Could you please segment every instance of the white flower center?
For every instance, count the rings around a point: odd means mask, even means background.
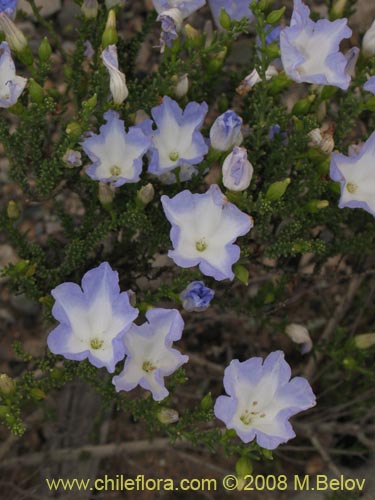
[[[147,360],[143,362],[142,366],[142,370],[146,372],[146,373],[150,373],[154,371],[156,368],[153,363],[149,360]]]
[[[205,238],[201,238],[200,240],[196,241],[196,250],[200,252],[201,252],[205,251],[207,247],[207,243]]]
[[[179,153],[176,151],[172,151],[169,155],[169,159],[174,162],[178,160],[179,158]]]
[[[104,343],[104,340],[102,340],[97,337],[90,339],[90,346],[93,350],[97,350],[101,349]]]
[[[346,184],[346,188],[349,193],[353,194],[357,191],[358,187],[355,183],[350,182]]]
[[[245,409],[239,418],[244,425],[251,425],[253,422],[259,418],[265,418],[266,414],[262,411],[254,411],[255,406],[256,407],[258,403],[256,400],[251,403],[252,409],[253,410]]]
[[[117,177],[121,174],[121,170],[120,167],[116,166],[112,166],[110,169],[110,171],[111,175]]]

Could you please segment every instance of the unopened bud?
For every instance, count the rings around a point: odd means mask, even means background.
[[[32,101],[38,103],[42,103],[44,98],[44,91],[42,87],[32,78],[30,78],[28,83],[29,87],[29,94]]]
[[[231,18],[224,8],[222,8],[220,12],[219,20],[221,27],[225,29],[226,30],[230,29],[232,24]]]
[[[99,200],[104,207],[109,206],[113,201],[115,194],[114,188],[113,188],[109,185],[105,183],[99,182],[98,196]]]
[[[184,28],[185,32],[185,35],[188,40],[192,40],[201,38],[201,36],[198,30],[193,27],[189,24],[186,24]]]
[[[16,385],[13,379],[11,378],[6,374],[1,374],[0,377],[0,393],[4,395],[9,395],[15,391]]]
[[[81,135],[82,130],[80,124],[77,122],[72,122],[66,126],[66,132],[69,136],[73,137],[77,137]]]
[[[109,12],[105,29],[102,36],[102,47],[105,48],[110,45],[115,45],[118,41],[118,34],[116,28],[116,15],[115,10],[111,9]]]
[[[11,200],[12,201],[9,201],[7,208],[7,215],[10,219],[14,219],[14,220],[18,219],[20,215],[20,211],[15,201]]]
[[[142,187],[137,193],[137,197],[140,202],[144,205],[146,205],[150,203],[154,198],[155,194],[154,186],[150,183],[148,183],[148,184]]]
[[[287,178],[282,181],[278,181],[270,185],[266,192],[265,199],[268,201],[275,201],[281,198],[285,193],[287,188],[291,181],[291,178]]]
[[[187,94],[189,87],[189,82],[187,73],[182,75],[173,77],[172,80],[176,82],[175,86],[174,87],[174,93],[177,98],[181,98],[185,96]]]
[[[241,457],[237,462],[235,466],[236,474],[238,478],[244,478],[248,475],[252,474],[253,470],[253,466],[251,461],[246,457]]]
[[[332,20],[338,19],[343,17],[345,9],[347,4],[347,0],[334,0],[331,11],[331,16],[330,16]]]
[[[365,57],[371,57],[375,55],[375,20],[374,20],[371,26],[365,34],[362,41],[362,52]]]
[[[316,96],[313,93],[306,98],[299,100],[294,106],[292,110],[292,114],[299,115],[306,114],[309,110],[313,101],[314,101]]]
[[[367,349],[375,345],[375,333],[366,333],[364,334],[357,335],[354,337],[354,341],[357,348],[362,349]]]
[[[213,399],[211,394],[210,392],[204,396],[200,403],[200,406],[202,410],[207,411],[211,410],[213,407]]]
[[[286,7],[284,6],[277,10],[273,11],[269,13],[266,19],[267,24],[274,24],[278,22],[282,17],[283,16],[286,9]]]
[[[43,62],[47,62],[50,57],[52,53],[52,49],[47,37],[44,37],[39,47],[38,52],[39,57],[42,63]]]
[[[159,421],[163,424],[169,424],[177,422],[179,419],[179,415],[177,411],[173,409],[167,408],[161,408],[157,414],[157,417]]]
[[[298,343],[296,344],[301,344],[301,354],[305,354],[311,351],[313,343],[306,327],[299,324],[293,323],[286,326],[285,332],[293,342]]]
[[[16,52],[17,54],[21,53],[28,48],[28,43],[26,38],[22,32],[8,16],[4,12],[0,12],[0,31],[4,32],[7,42],[11,50]]]
[[[84,1],[81,7],[81,10],[84,16],[88,19],[94,19],[97,17],[98,11],[98,1],[96,0],[84,0]]]

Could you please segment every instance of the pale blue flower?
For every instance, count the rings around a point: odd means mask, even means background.
[[[187,311],[192,312],[200,312],[204,311],[209,308],[210,303],[216,293],[210,288],[206,287],[203,281],[193,281],[181,292],[180,297],[182,304],[183,308]]]
[[[18,0],[0,0],[0,12],[5,12],[9,17],[14,18],[16,12]]]
[[[182,13],[184,19],[194,12],[202,7],[206,3],[205,0],[152,0],[156,10],[159,14],[169,9],[174,8],[178,8]]]
[[[369,139],[365,142],[357,153],[348,157],[342,154],[336,153],[332,153],[331,157],[330,174],[331,179],[341,184],[341,195],[339,203],[339,208],[361,208],[366,211],[375,216],[375,132],[373,132]]]
[[[300,0],[294,0],[294,7],[290,27],[283,29],[280,35],[280,42],[281,58],[286,74],[295,81],[299,83],[304,82],[336,86],[345,90],[350,86],[350,76],[346,71],[347,61],[343,53],[341,53],[339,47],[342,40],[351,36],[352,32],[348,26],[346,18],[336,20],[332,22],[322,19],[315,22],[310,19],[310,9]]]
[[[131,127],[127,133],[125,131],[124,122],[119,119],[119,114],[112,110],[103,114],[108,123],[101,126],[99,135],[93,134],[82,142],[81,145],[86,154],[93,162],[86,172],[91,178],[98,181],[111,183],[112,186],[117,187],[127,183],[134,183],[139,181],[142,168],[142,157],[150,147],[150,142],[139,127]]]
[[[181,192],[172,198],[162,195],[161,200],[165,214],[172,226],[170,237],[174,248],[167,253],[179,267],[188,268],[198,265],[203,274],[214,277],[216,280],[233,279],[232,265],[240,258],[240,247],[234,244],[237,238],[248,233],[253,225],[252,218],[238,209],[234,204],[228,202],[217,185],[211,185],[210,189],[204,194],[194,194],[187,190]]]
[[[307,380],[301,377],[291,378],[291,368],[285,360],[283,351],[277,351],[269,354],[263,362],[263,358],[255,357],[242,362],[236,359],[231,361],[224,374],[224,387],[228,396],[220,396],[215,403],[214,410],[215,416],[224,422],[228,429],[234,429],[243,442],[248,443],[255,439],[260,447],[272,450],[296,436],[288,419],[292,416],[316,405],[315,397]]]
[[[188,357],[172,347],[173,342],[181,338],[184,325],[183,319],[178,311],[173,309],[157,309],[149,310],[146,314],[147,322],[140,326],[133,325],[123,338],[124,347],[127,355],[123,371],[112,379],[117,391],[129,391],[139,385],[152,393],[154,400],[159,401],[167,397],[169,393],[164,384],[164,377],[172,374],[181,366],[188,361]]]
[[[158,175],[162,175],[186,164],[191,165],[196,165],[200,163],[208,151],[208,147],[200,131],[202,125],[208,109],[207,103],[203,103],[189,102],[183,112],[177,102],[165,95],[162,104],[152,109],[151,112],[157,127],[155,131],[152,128],[152,123],[149,119],[140,124],[144,132],[151,138],[152,144],[150,151],[150,161],[148,169],[151,174]]]
[[[369,78],[365,84],[364,83],[363,89],[374,94],[375,94],[375,76],[373,76]]]
[[[211,9],[216,25],[220,28],[220,14],[222,9],[224,9],[231,19],[238,21],[244,18],[248,18],[250,22],[254,17],[250,8],[248,7],[252,0],[208,0],[209,5]]]
[[[82,288],[75,283],[67,282],[56,287],[51,293],[55,300],[51,315],[60,323],[48,336],[47,343],[50,350],[55,354],[59,354],[70,360],[82,361],[87,358],[91,364],[99,368],[104,367],[110,372],[115,371],[115,365],[125,357],[125,350],[122,338],[138,315],[138,310],[130,306],[128,292],[120,292],[118,273],[112,270],[109,264],[105,262],[87,272],[82,279]]]
[[[212,148],[219,151],[228,151],[234,147],[240,145],[243,139],[241,129],[243,121],[241,117],[237,115],[234,111],[228,110],[218,117],[213,124],[210,130],[210,139]]]
[[[27,79],[16,75],[15,67],[7,41],[0,44],[0,108],[7,108],[15,104],[22,93],[27,83]]]

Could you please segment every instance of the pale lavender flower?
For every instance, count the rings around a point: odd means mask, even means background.
[[[14,18],[16,12],[18,0],[0,0],[0,12],[5,12],[9,17]]]
[[[375,94],[375,76],[373,76],[369,78],[365,84],[364,83],[363,89],[374,94]]]
[[[157,18],[157,21],[161,22],[160,49],[161,53],[163,53],[165,49],[165,46],[171,47],[173,41],[177,39],[182,26],[183,18],[182,12],[177,8],[172,8],[167,10],[160,13]]]
[[[160,175],[171,171],[176,168],[185,164],[192,165],[197,165],[203,160],[204,156],[208,151],[208,147],[200,131],[202,125],[208,109],[207,103],[203,103],[189,102],[184,111],[182,111],[177,102],[165,95],[162,104],[152,109],[152,113],[157,129],[153,131],[150,119],[140,124],[143,131],[152,139],[152,146],[150,150],[150,161],[148,169],[151,174]]]
[[[120,292],[118,273],[112,270],[109,264],[105,262],[84,274],[82,281],[82,288],[74,283],[66,282],[56,287],[51,293],[56,300],[51,313],[60,323],[48,336],[47,343],[50,350],[55,354],[59,354],[70,360],[82,361],[87,358],[89,362],[98,368],[104,367],[110,372],[114,372],[116,363],[124,359],[125,353],[123,337],[138,314],[138,310],[130,306],[128,292]]]
[[[240,145],[243,140],[241,129],[243,121],[241,117],[237,115],[234,111],[228,110],[218,117],[213,124],[210,130],[210,139],[212,148],[219,151],[228,151],[235,146]]]
[[[225,370],[224,377],[224,387],[228,396],[220,396],[216,401],[214,408],[215,416],[224,422],[228,429],[234,429],[243,442],[248,443],[256,438],[257,444],[263,448],[272,450],[296,436],[288,419],[292,416],[316,405],[315,397],[307,380],[301,377],[296,377],[290,380],[292,370],[285,360],[283,351],[277,351],[269,354],[264,361],[258,357],[251,358],[244,362],[234,359]]]
[[[172,347],[173,342],[181,338],[184,325],[183,319],[178,311],[173,309],[156,309],[149,310],[146,314],[147,322],[140,326],[133,325],[123,338],[123,342],[127,357],[125,363],[123,371],[112,379],[117,391],[129,391],[139,385],[145,389],[151,391],[154,400],[161,401],[170,394],[164,384],[164,377],[170,375],[188,361],[188,357]]]
[[[182,13],[184,19],[194,12],[202,7],[206,3],[205,0],[152,0],[156,10],[159,14],[169,9],[174,8],[178,8]]]
[[[94,49],[90,41],[88,40],[86,40],[84,44],[85,47],[84,56],[90,59],[92,58],[95,53]]]
[[[214,19],[217,26],[221,28],[220,22],[220,18],[221,10],[224,9],[231,19],[239,21],[243,18],[247,18],[250,22],[254,17],[249,7],[251,0],[208,0],[209,5]]]
[[[109,73],[110,79],[110,89],[112,94],[113,100],[115,104],[122,104],[125,99],[127,98],[129,93],[127,88],[125,74],[119,70],[118,60],[117,49],[116,45],[110,45],[104,49],[101,56],[103,63],[107,69]]]
[[[15,67],[7,41],[0,44],[0,108],[7,108],[15,104],[22,93],[27,83],[27,79],[16,75]]]
[[[341,184],[341,196],[339,202],[339,208],[361,208],[366,211],[375,216],[375,131],[369,138],[360,149],[358,153],[348,157],[342,154],[336,153],[332,153],[331,157],[330,172],[331,179]]]
[[[236,238],[249,232],[253,225],[252,218],[238,209],[234,204],[228,202],[217,185],[211,185],[210,189],[204,194],[194,194],[187,190],[181,192],[172,198],[162,195],[161,200],[165,214],[172,226],[170,237],[174,248],[167,253],[179,267],[188,268],[198,265],[203,274],[214,277],[216,280],[233,279],[232,265],[240,258],[240,247],[234,244]]]
[[[187,311],[192,312],[201,312],[207,310],[215,294],[213,290],[205,286],[204,281],[193,281],[181,292],[180,297],[182,304],[183,308]]]
[[[254,70],[248,75],[245,78],[236,89],[237,93],[241,95],[245,94],[251,90],[255,85],[262,81],[262,79],[256,69],[252,69]],[[265,75],[267,81],[276,76],[280,73],[277,68],[274,64],[270,64],[267,69]],[[275,63],[278,61],[276,60],[273,62]]]
[[[351,36],[352,31],[347,25],[347,18],[339,19],[332,22],[324,19],[313,22],[310,18],[310,9],[300,0],[294,0],[294,8],[290,26],[282,30],[280,37],[281,58],[286,74],[295,81],[299,83],[303,82],[336,86],[345,90],[350,86],[350,76],[346,72],[347,61],[344,54],[340,52],[339,47],[342,40]]]
[[[124,122],[119,119],[119,114],[112,110],[103,114],[108,123],[100,127],[100,132],[98,135],[94,134],[84,140],[81,145],[86,154],[93,162],[86,172],[92,179],[111,183],[114,187],[118,187],[126,183],[134,183],[139,181],[142,168],[142,157],[150,147],[150,142],[139,127],[131,127],[127,133],[125,131]]]
[[[234,147],[233,151],[225,159],[222,167],[223,179],[223,183],[226,188],[232,191],[244,191],[249,187],[252,177],[254,168],[247,158],[247,149],[240,147]]]

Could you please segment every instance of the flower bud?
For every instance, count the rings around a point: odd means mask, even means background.
[[[366,333],[364,334],[357,335],[354,337],[354,341],[357,348],[362,349],[367,349],[375,345],[375,333]]]
[[[286,326],[285,332],[290,338],[294,342],[298,344],[302,344],[301,347],[301,354],[305,354],[311,351],[313,343],[306,327],[302,325],[293,323]]]
[[[7,215],[9,218],[10,219],[16,220],[18,219],[20,215],[20,211],[15,201],[11,200],[8,204],[7,207]]]
[[[179,415],[177,411],[173,409],[167,408],[162,408],[158,411],[157,415],[157,419],[163,424],[169,424],[177,422],[179,419]]]
[[[142,187],[137,193],[137,197],[140,202],[144,205],[148,205],[154,198],[155,194],[154,186],[150,183],[148,183],[148,184]]]
[[[241,143],[243,139],[241,128],[243,122],[241,117],[239,117],[233,110],[228,110],[217,118],[210,129],[210,133],[211,147],[218,151],[227,151]]]
[[[237,462],[235,466],[236,474],[238,478],[244,478],[248,475],[252,474],[253,470],[253,466],[251,461],[246,457],[241,457]]]
[[[174,93],[177,98],[181,98],[185,96],[187,94],[189,87],[189,82],[187,73],[182,75],[173,77],[173,81],[177,82],[176,83],[174,89]]]
[[[114,45],[117,43],[118,39],[118,34],[116,28],[116,15],[115,10],[111,9],[109,12],[105,29],[102,36],[102,47],[105,48],[109,46],[110,45]]]
[[[355,72],[356,64],[358,60],[360,52],[360,49],[357,47],[353,47],[348,51],[346,52],[345,56],[347,63],[345,69],[345,73],[346,73],[352,77],[353,77],[355,76]]]
[[[332,20],[338,19],[343,17],[345,9],[347,4],[347,0],[334,0],[331,11],[331,16]]]
[[[232,24],[231,18],[224,8],[222,8],[220,12],[219,21],[221,27],[226,30],[230,29]]]
[[[223,183],[226,188],[232,191],[244,191],[249,187],[253,173],[253,165],[248,161],[246,148],[236,146],[230,154],[225,158],[222,169],[223,177]]]
[[[281,198],[285,193],[287,188],[291,181],[291,178],[287,178],[282,181],[278,181],[271,184],[267,190],[265,197],[266,201],[275,201]]]
[[[280,21],[280,20],[283,16],[286,9],[286,7],[284,6],[277,10],[275,10],[269,13],[266,19],[266,22],[271,25],[276,23]]]
[[[201,35],[200,32],[189,24],[186,24],[184,28],[186,38],[189,40],[196,40],[201,39]]]
[[[36,103],[42,103],[44,98],[44,91],[42,87],[32,78],[30,78],[28,84],[29,82],[29,94],[32,101]]]
[[[98,1],[96,0],[84,0],[82,6],[81,5],[81,10],[84,16],[88,19],[94,19],[97,17],[98,11]]]
[[[213,399],[211,394],[210,392],[204,396],[201,401],[200,404],[201,409],[205,411],[208,411],[212,409],[214,404],[213,401]]]
[[[16,385],[13,379],[11,378],[6,374],[1,374],[0,377],[0,393],[4,395],[9,395],[15,391]]]
[[[47,62],[52,54],[52,50],[51,46],[47,37],[44,37],[39,47],[38,52],[39,58],[41,62]]]
[[[311,200],[307,205],[307,210],[313,213],[317,212],[317,211],[328,207],[329,205],[329,201],[327,200]]]
[[[374,20],[371,26],[365,34],[362,41],[362,51],[364,56],[367,57],[371,57],[375,55],[375,20]]]
[[[122,6],[125,4],[125,0],[105,0],[105,3],[106,7],[108,10],[119,5]]]
[[[26,38],[22,32],[8,16],[4,12],[0,12],[0,31],[4,32],[6,39],[11,50],[17,53],[21,53],[28,48],[28,43]]]
[[[82,130],[80,124],[77,122],[72,122],[68,124],[66,128],[66,132],[69,136],[74,137],[79,137],[81,134]]]
[[[114,188],[113,188],[109,185],[105,183],[99,182],[98,195],[99,200],[101,204],[105,207],[110,206],[113,201],[115,195]]]
[[[255,68],[240,84],[237,88],[236,91],[239,95],[243,95],[250,91],[256,84],[262,81],[260,75]],[[269,65],[267,69],[265,74],[266,78],[266,81],[268,81],[272,78],[278,75],[278,69],[273,65]]]

